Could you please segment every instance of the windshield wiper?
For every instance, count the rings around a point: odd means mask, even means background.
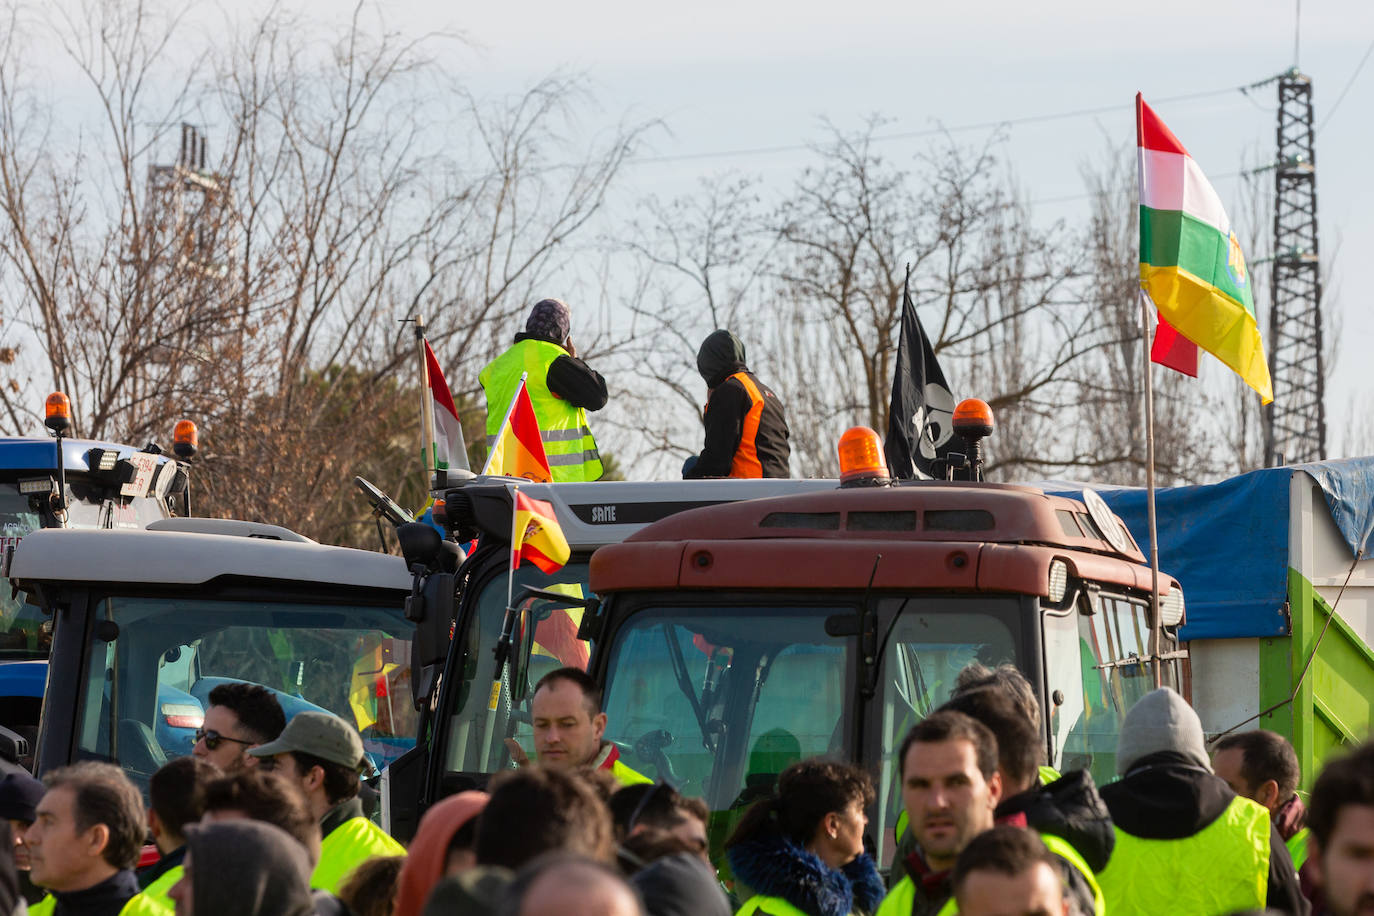
[[[704,714],[691,683],[691,681],[681,649],[672,633],[672,624],[664,623],[662,629],[669,652],[675,678],[682,693],[687,697],[700,731],[705,749],[714,753],[715,749],[711,743]]]

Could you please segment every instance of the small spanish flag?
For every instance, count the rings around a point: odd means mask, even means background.
[[[522,559],[527,559],[546,574],[551,574],[566,564],[570,556],[570,548],[558,523],[552,506],[547,502],[529,498],[517,489],[514,496],[513,538],[511,552],[511,570],[517,569]]]
[[[528,392],[522,381],[518,388],[506,421],[497,435],[483,473],[514,477],[522,477],[535,482],[552,482],[552,473],[543,447],[537,420]]]

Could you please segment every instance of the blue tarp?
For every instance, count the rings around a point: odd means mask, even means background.
[[[1288,623],[1282,609],[1287,597],[1290,480],[1295,472],[1309,473],[1322,489],[1333,519],[1354,556],[1368,555],[1374,521],[1374,460],[1374,456],[1260,470],[1208,485],[1157,489],[1156,500],[1160,568],[1183,585],[1188,619],[1180,634],[1182,639],[1286,636]],[[1143,550],[1148,551],[1146,490],[1138,488],[1093,487],[1123,520]],[[1076,498],[1072,484],[1058,482],[1043,485],[1045,491]]]

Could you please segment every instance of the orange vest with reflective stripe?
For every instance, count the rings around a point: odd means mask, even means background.
[[[728,378],[737,380],[741,383],[751,400],[751,405],[745,416],[740,440],[733,457],[729,477],[734,478],[751,478],[758,479],[763,477],[763,470],[757,454],[756,439],[764,404],[763,395],[746,372],[741,371],[733,374]]]

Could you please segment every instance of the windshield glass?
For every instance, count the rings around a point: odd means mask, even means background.
[[[950,696],[959,673],[971,664],[1019,664],[1018,598],[884,597],[873,602],[883,649],[873,700],[862,702],[855,636],[829,636],[829,632],[858,633],[859,597],[852,604],[776,605],[652,606],[634,614],[614,634],[605,678],[606,738],[619,746],[622,761],[649,777],[671,780],[685,795],[704,798],[713,812],[710,830],[713,853],[718,853],[746,808],[771,792],[781,771],[794,762],[819,755],[862,761],[875,780],[879,802],[868,832],[880,862],[890,860],[901,798],[893,755],[909,728]],[[863,716],[864,748],[854,747],[858,714]]]
[[[378,770],[414,745],[417,716],[410,693],[409,650],[414,624],[404,619],[401,608],[184,598],[110,597],[100,602],[77,726],[78,756],[85,759],[117,760],[140,786],[166,759],[190,753],[211,689],[228,680],[260,684],[274,691],[288,718],[302,710],[326,710],[357,726],[370,761]]]
[[[575,558],[550,576],[527,562],[514,576],[513,593],[520,606],[513,633],[519,651],[513,651],[493,710],[490,705],[495,659],[492,650],[499,638],[507,604],[506,553],[501,553],[500,574],[490,575],[477,574],[478,590],[474,600],[464,596],[463,607],[468,616],[461,670],[450,675],[461,679],[456,695],[447,689],[449,726],[443,729],[445,772],[488,773],[513,765],[505,740],[513,738],[530,748],[529,695],[532,687],[545,673],[565,665],[586,669],[591,645],[575,638],[582,614],[581,607],[566,609],[542,600],[519,601],[520,590],[527,585],[578,598],[589,597],[587,557]],[[533,641],[523,638],[533,628]]]
[[[42,626],[46,619],[38,608],[25,602],[23,593],[13,594],[7,582],[0,589],[0,660],[42,659],[48,656],[51,644],[51,630]],[[38,513],[31,508],[28,497],[22,494],[12,485],[0,486],[0,556],[15,547],[24,536],[39,528],[41,523]],[[18,721],[12,712],[6,722]],[[7,695],[13,691],[1,691]]]

